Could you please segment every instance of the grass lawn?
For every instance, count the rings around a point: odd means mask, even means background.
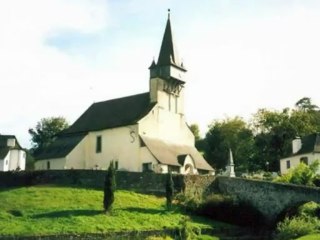
[[[312,234],[308,235],[301,237],[295,240],[319,240],[320,238],[320,234]]]
[[[115,201],[111,215],[104,214],[102,205],[103,193],[102,191],[66,187],[46,186],[35,186],[33,187],[27,187],[11,189],[0,189],[0,235],[17,235],[21,236],[62,234],[77,233],[104,233],[113,231],[150,230],[179,227],[186,216],[183,211],[178,208],[172,211],[166,211],[165,206],[165,198],[151,195],[146,195],[128,191],[117,191],[115,195]],[[205,218],[190,216],[190,224],[201,228],[226,226],[224,223],[215,222]]]

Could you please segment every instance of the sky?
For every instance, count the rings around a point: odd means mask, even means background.
[[[303,97],[310,97],[315,105],[320,105],[320,0],[204,0],[200,1],[192,0],[120,0],[7,0],[0,3],[0,133],[16,135],[21,146],[30,148],[29,128],[33,128],[41,118],[63,116],[72,124],[92,103],[110,99],[147,92],[149,88],[149,67],[153,58],[157,59],[167,19],[167,8],[171,9],[171,22],[177,47],[187,70],[185,105],[186,119],[189,124],[197,122],[203,135],[212,121],[238,116],[248,119],[261,108],[280,110],[286,107],[293,107],[296,102]]]

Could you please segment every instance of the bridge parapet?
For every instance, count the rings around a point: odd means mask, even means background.
[[[271,182],[245,179],[240,178],[218,177],[217,176],[213,191],[218,190],[222,193],[230,195],[241,201],[244,201],[249,203],[261,212],[265,217],[266,222],[270,224],[275,222],[280,214],[286,209],[300,205],[306,202],[312,201],[320,203],[320,188],[302,186],[290,184],[276,183]]]

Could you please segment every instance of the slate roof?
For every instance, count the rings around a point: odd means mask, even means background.
[[[159,139],[156,139],[144,136],[141,137],[147,147],[156,159],[161,163],[166,165],[177,166],[183,166],[178,162],[184,162],[183,158],[187,156],[185,155],[190,155],[194,161],[197,169],[214,171],[214,170],[206,161],[194,146],[184,145],[179,145],[171,143],[166,142]]]
[[[10,149],[22,149],[22,148],[14,135],[1,135],[0,133],[0,159],[4,159],[7,155]],[[14,138],[15,140],[15,146],[13,147],[8,147],[7,144],[7,140]]]
[[[303,137],[301,141],[302,145],[299,151],[293,155],[298,155],[307,153],[316,152],[320,152],[320,137],[319,133],[313,133],[313,134]]]
[[[65,134],[85,132],[94,131],[105,129],[113,128],[133,124],[142,118],[154,107],[156,103],[150,103],[149,92],[140,94],[106,101],[105,101],[92,104],[75,122],[74,124],[60,134]]]
[[[184,69],[179,57],[177,49],[174,43],[173,37],[170,20],[170,16],[169,15],[167,22],[162,42],[158,59],[157,65],[162,66],[168,65],[172,65],[172,64],[182,69]]]
[[[67,156],[75,147],[87,134],[88,133],[79,133],[81,134],[64,135],[58,136],[58,138],[51,144],[46,148],[44,152],[40,152],[35,156],[35,160],[47,159],[60,158]]]
[[[69,128],[61,132],[53,143],[41,153],[39,153],[35,156],[35,160],[59,158],[67,156],[80,141],[86,136],[89,131],[96,131],[101,130],[134,124],[142,118],[154,107],[156,103],[150,103],[149,92],[140,94],[106,101],[105,101],[92,104]]]

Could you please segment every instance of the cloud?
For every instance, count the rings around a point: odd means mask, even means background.
[[[77,82],[90,80],[91,72],[82,62],[81,58],[77,58],[47,44],[47,39],[60,31],[77,31],[88,35],[107,27],[108,7],[104,1],[95,1],[73,0],[69,1],[55,0],[33,0],[25,1],[13,0],[11,1],[1,1],[0,6],[0,65],[0,87],[1,91],[0,98],[1,111],[0,124],[0,134],[16,134],[25,147],[28,143],[27,130],[43,117],[66,114],[61,107],[66,106],[65,110],[69,110],[73,107],[81,107],[75,102],[68,102],[71,95],[80,94],[86,98],[84,85],[78,87]]]

